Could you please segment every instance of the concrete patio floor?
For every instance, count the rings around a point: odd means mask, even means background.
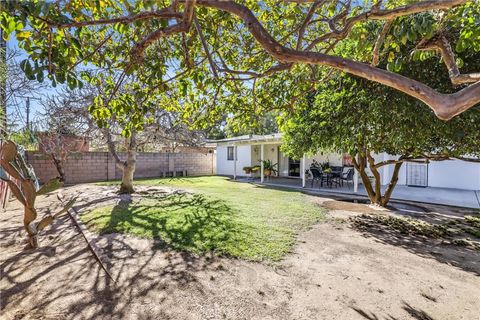
[[[447,205],[471,208],[480,209],[480,191],[429,187],[410,187],[403,185],[398,185],[394,190],[392,197],[393,200],[403,200],[426,203]],[[366,191],[360,183],[357,194],[353,190],[353,186],[343,186],[329,188],[324,186],[320,188],[317,182],[312,189],[311,184],[311,180],[307,180],[306,187],[302,188],[302,183],[301,179],[277,177],[271,177],[263,182],[264,185],[279,186],[304,190],[310,192],[322,194],[329,193],[357,195],[366,196]],[[239,178],[238,181],[260,183],[260,178],[253,179]],[[382,187],[384,192],[385,186]]]

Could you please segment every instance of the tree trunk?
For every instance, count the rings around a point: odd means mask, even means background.
[[[122,180],[119,192],[121,194],[131,194],[135,192],[133,186],[133,182],[134,174],[136,167],[137,146],[136,137],[136,133],[133,129],[127,145],[127,159],[123,165],[122,174]]]
[[[368,176],[365,169],[366,167],[366,160],[364,156],[358,155],[358,160],[356,159],[357,155],[352,155],[352,161],[356,170],[359,172],[363,184],[369,198],[372,203],[376,203],[375,202],[376,195],[372,185]]]
[[[392,177],[383,197],[382,196],[381,205],[385,207],[388,203],[390,199],[394,189],[398,181],[398,178],[399,172],[403,163],[404,162],[400,162],[395,164],[394,171],[392,175]]]
[[[367,150],[367,156],[365,157],[358,155],[358,161],[352,155],[353,163],[355,167],[359,173],[368,196],[372,204],[377,206],[386,207],[390,199],[394,189],[398,181],[399,172],[403,163],[404,162],[399,162],[395,163],[394,170],[389,184],[383,196],[381,190],[381,177],[378,168],[375,164],[374,159]],[[365,169],[366,167],[366,159],[368,159],[369,168],[373,175],[375,179],[375,188],[372,184]],[[400,160],[403,158],[401,156]]]
[[[375,181],[375,198],[373,204],[377,205],[382,206],[381,202],[382,198],[381,189],[381,176],[378,170],[375,165],[375,159],[371,156],[370,152],[367,152],[367,157],[370,170],[372,173],[374,177]]]
[[[111,133],[108,128],[103,132],[107,140],[107,146],[110,153],[115,160],[117,166],[122,172],[122,181],[120,187],[119,194],[131,194],[135,192],[133,186],[133,181],[136,164],[137,141],[136,140],[136,131],[132,129],[131,135],[127,144],[127,160],[122,162],[116,151],[115,145],[112,139]]]
[[[60,180],[61,182],[65,182],[65,172],[63,166],[62,160],[58,159],[55,154],[51,154],[51,157],[54,164],[59,175]]]
[[[133,180],[136,164],[136,151],[134,150],[129,150],[128,153],[127,160],[124,166],[123,167],[122,176],[122,180],[119,192],[121,194],[131,194],[135,192],[133,186]]]

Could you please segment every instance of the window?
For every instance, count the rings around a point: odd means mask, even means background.
[[[227,160],[234,160],[234,148],[233,146],[229,146],[228,148],[227,146]]]

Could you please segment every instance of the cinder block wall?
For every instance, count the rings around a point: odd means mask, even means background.
[[[216,173],[216,160],[213,153],[137,153],[137,163],[135,175],[136,178],[151,178],[183,173],[188,176],[211,175]],[[121,178],[121,170],[116,167],[115,162],[108,152],[84,152],[82,153],[74,153],[70,155],[64,166],[66,181],[67,184],[71,184],[119,179]],[[41,183],[58,176],[57,171],[50,157],[40,152],[27,152],[27,160],[33,167]],[[125,159],[126,154],[119,153],[120,158]]]

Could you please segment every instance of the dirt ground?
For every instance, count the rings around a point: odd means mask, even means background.
[[[110,279],[89,250],[83,237],[68,216],[63,216],[41,236],[41,248],[34,251],[24,249],[25,243],[22,225],[22,214],[18,206],[11,206],[7,212],[0,214],[0,295],[0,319],[293,319],[480,319],[480,251],[470,247],[455,246],[441,241],[391,233],[386,230],[355,229],[349,219],[353,215],[359,215],[373,211],[368,206],[359,204],[345,204],[331,199],[317,198],[318,203],[330,209],[328,219],[300,235],[292,253],[279,263],[265,264],[211,256],[200,257],[185,253],[160,249],[155,241],[119,235],[93,236],[95,244],[102,252],[102,258],[114,279]],[[54,195],[39,198],[39,207],[45,209],[59,205]],[[96,197],[112,195],[110,187],[97,187],[91,198],[83,200],[92,204]],[[69,193],[83,192],[92,186],[70,187]]]

